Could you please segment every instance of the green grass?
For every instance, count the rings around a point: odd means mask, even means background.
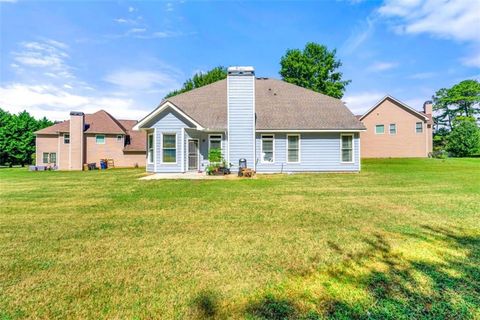
[[[361,174],[269,175],[250,180],[139,181],[142,170],[113,170],[105,172],[29,172],[24,169],[0,169],[0,319],[43,318],[91,318],[165,319],[178,318],[317,319],[327,318],[388,319],[480,319],[480,159],[404,159],[363,161]]]

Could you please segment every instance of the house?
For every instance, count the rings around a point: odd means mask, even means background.
[[[227,79],[166,99],[153,111],[137,123],[133,130],[141,130],[147,133],[147,171],[160,173],[171,172],[204,171],[208,163],[208,151],[213,148],[220,148],[226,161],[232,165],[232,170],[238,170],[239,160],[246,159],[248,167],[261,173],[323,171],[359,172],[360,168],[360,132],[366,129],[345,106],[342,101],[301,87],[278,80],[265,78],[255,78],[254,67],[229,67]]]
[[[94,163],[98,166],[101,159],[113,159],[116,167],[123,167],[144,166],[146,161],[146,140],[144,132],[132,131],[133,126],[137,124],[137,120],[118,120],[105,111],[101,110],[92,114],[85,114],[81,112],[70,112],[70,120],[61,122],[35,132],[36,138],[36,166],[55,166],[61,170],[82,170],[84,163]]]
[[[361,151],[362,157],[367,158],[408,157],[427,157],[432,151],[432,136],[433,132],[432,105],[431,101],[425,102],[423,112],[418,111],[391,96],[387,95],[372,107],[364,114],[358,117],[360,121],[364,124],[367,130],[361,133],[361,138],[362,142]]]

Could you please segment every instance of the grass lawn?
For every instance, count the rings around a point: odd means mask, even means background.
[[[127,318],[131,319],[172,318],[320,319],[325,318],[414,319],[424,318],[480,319],[480,159],[407,159],[364,160],[361,174],[267,175],[252,180],[140,181],[136,179],[144,174],[142,169],[114,170],[103,172],[29,172],[24,169],[0,169],[0,319],[35,318]]]

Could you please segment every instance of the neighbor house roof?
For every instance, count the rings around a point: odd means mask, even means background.
[[[265,78],[257,78],[255,82],[255,97],[256,129],[261,130],[363,130],[366,128],[354,116],[341,100],[318,93],[280,80]],[[203,87],[186,92],[169,98],[163,101],[158,108],[145,118],[149,117],[161,108],[168,101],[174,105],[189,117],[199,123],[203,128],[212,129],[227,129],[227,80],[224,79]]]
[[[429,116],[422,112],[420,112],[412,108],[406,104],[395,98],[389,95],[387,95],[380,100],[372,107],[365,113],[359,117],[359,120],[361,120],[371,113],[374,110],[386,100],[390,100],[391,101],[395,104],[423,120],[431,120],[431,115]]]
[[[85,114],[85,128],[84,133],[113,134],[121,134],[130,136],[130,143],[125,146],[124,151],[146,151],[146,144],[145,133],[132,130],[138,120],[118,120],[103,109],[92,114]],[[35,132],[37,134],[56,135],[60,133],[70,133],[70,120],[66,120]]]
[[[116,134],[126,134],[125,130],[118,121],[112,116],[104,110],[100,110],[92,114],[85,114],[85,133],[93,133]],[[37,134],[56,134],[64,132],[70,132],[70,120],[66,120],[35,132]]]

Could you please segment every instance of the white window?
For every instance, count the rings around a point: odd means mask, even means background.
[[[396,127],[396,124],[390,124],[389,126],[389,130],[390,134],[394,135],[394,133],[395,135],[397,131]]]
[[[68,134],[64,134],[64,144],[69,144],[70,142],[70,135]]]
[[[376,125],[375,128],[375,133],[378,134],[384,134],[384,125],[382,124],[378,125]]]
[[[123,139],[123,135],[117,135],[116,140],[117,142],[121,142]]]
[[[423,131],[423,123],[421,122],[416,122],[416,133],[422,133]]]
[[[288,134],[287,137],[287,163],[299,163],[300,161],[300,135],[298,134]]]
[[[162,137],[162,162],[165,163],[176,163],[176,134],[163,134]]]
[[[345,135],[341,135],[341,158],[342,162],[347,163],[353,163],[353,135],[351,134],[343,134]]]
[[[274,135],[262,135],[261,138],[262,141],[261,146],[261,162],[266,163],[273,163],[274,161]]]
[[[148,163],[151,163],[150,164],[154,162],[154,144],[153,133],[149,133],[147,138],[148,158]]]
[[[50,163],[56,164],[56,153],[50,153]]]
[[[44,164],[52,164],[50,163],[56,164],[56,153],[43,153],[43,159],[42,159]]]
[[[96,144],[105,144],[105,135],[96,135]]]
[[[212,134],[210,135],[209,136],[209,150],[214,149],[222,149],[222,135],[220,134]]]

